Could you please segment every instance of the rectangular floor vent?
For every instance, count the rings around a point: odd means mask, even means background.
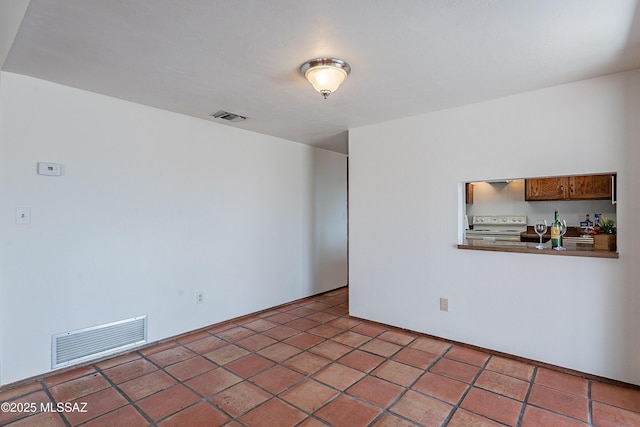
[[[52,368],[57,368],[100,357],[140,345],[147,341],[147,315],[132,318],[96,326],[63,333],[52,336]]]

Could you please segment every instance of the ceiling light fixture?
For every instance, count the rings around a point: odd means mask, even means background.
[[[305,62],[300,68],[300,72],[325,99],[341,85],[347,77],[351,71],[351,67],[343,60],[332,58],[318,58]]]

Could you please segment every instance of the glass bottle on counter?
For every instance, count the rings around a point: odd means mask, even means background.
[[[556,249],[556,248],[561,246],[561,235],[560,233],[561,225],[558,207],[555,210],[553,224],[552,222],[550,230],[551,238],[551,245],[552,249]]]

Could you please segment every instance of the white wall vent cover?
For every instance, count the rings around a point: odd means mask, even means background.
[[[96,326],[58,334],[52,336],[52,368],[57,368],[100,357],[137,346],[146,342],[147,338],[147,315],[132,318]]]

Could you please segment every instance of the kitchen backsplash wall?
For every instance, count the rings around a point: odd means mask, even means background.
[[[524,200],[524,180],[520,179],[509,182],[482,182],[474,183],[473,204],[466,204],[467,216],[478,215],[503,214],[526,214],[528,225],[533,225],[537,220],[546,219],[549,223],[553,220],[555,207],[559,209],[561,217],[565,219],[569,226],[579,226],[580,221],[585,221],[585,216],[588,212],[592,221],[596,212],[608,218],[616,220],[616,207],[608,200],[568,201],[528,202]]]

